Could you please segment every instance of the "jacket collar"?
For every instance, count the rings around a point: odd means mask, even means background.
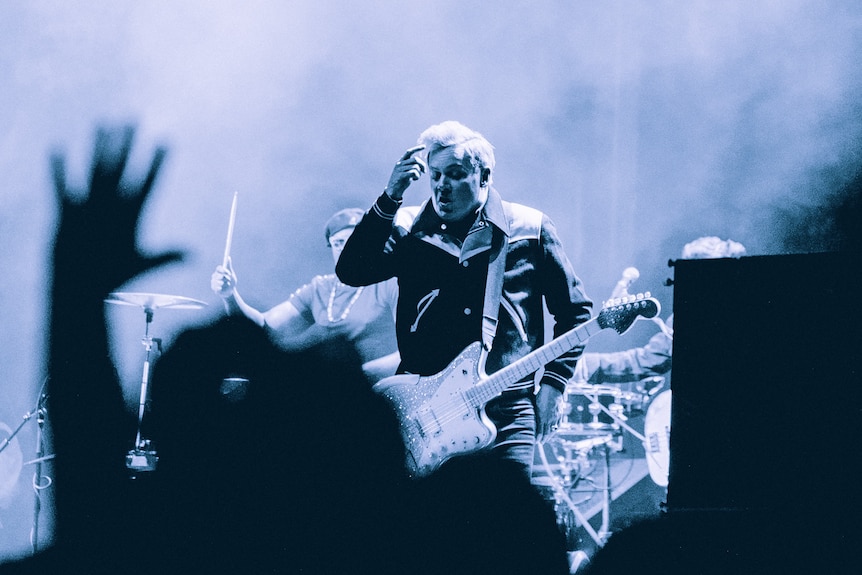
[[[504,210],[502,199],[495,188],[490,188],[487,201],[483,207],[482,211],[485,215],[487,221],[491,223],[503,232],[507,237],[509,234],[509,223]]]
[[[488,193],[488,197],[485,203],[479,210],[476,218],[471,226],[463,243],[440,229],[440,220],[433,208],[430,199],[425,201],[420,207],[419,212],[411,227],[411,233],[418,238],[439,248],[459,258],[459,262],[463,262],[476,255],[490,249],[494,226],[505,235],[509,236],[509,227],[503,206],[503,202],[499,194],[495,189],[491,188]]]

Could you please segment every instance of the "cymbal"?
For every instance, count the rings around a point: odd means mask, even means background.
[[[124,292],[113,292],[104,301],[111,304],[126,305],[142,307],[146,310],[153,310],[161,308],[184,309],[198,309],[208,305],[207,303],[196,299],[180,296],[150,293]]]

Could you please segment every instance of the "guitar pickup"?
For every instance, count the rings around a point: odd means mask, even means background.
[[[427,438],[427,436],[437,436],[443,431],[442,427],[436,415],[433,410],[423,410],[415,414],[415,422],[418,427],[419,433],[423,438]]]

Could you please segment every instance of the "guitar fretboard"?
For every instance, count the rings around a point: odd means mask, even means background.
[[[475,407],[481,407],[505,391],[514,387],[526,377],[534,373],[548,363],[558,358],[575,347],[584,343],[591,337],[603,330],[597,322],[595,317],[556,338],[507,366],[492,374],[475,386],[466,391],[466,399]]]

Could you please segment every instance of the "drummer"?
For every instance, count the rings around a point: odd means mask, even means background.
[[[394,374],[400,360],[395,337],[394,311],[397,298],[397,284],[394,279],[370,286],[355,288],[341,283],[334,273],[317,275],[294,292],[288,299],[266,311],[261,311],[250,305],[241,297],[237,287],[237,275],[228,256],[224,265],[218,265],[211,277],[211,289],[220,296],[229,314],[241,314],[266,330],[273,342],[285,350],[297,351],[307,349],[323,342],[341,339],[354,345],[363,363],[363,371],[372,383],[384,377]],[[333,263],[337,262],[344,245],[365,212],[359,208],[347,208],[334,213],[325,224],[324,237],[333,257]]]

